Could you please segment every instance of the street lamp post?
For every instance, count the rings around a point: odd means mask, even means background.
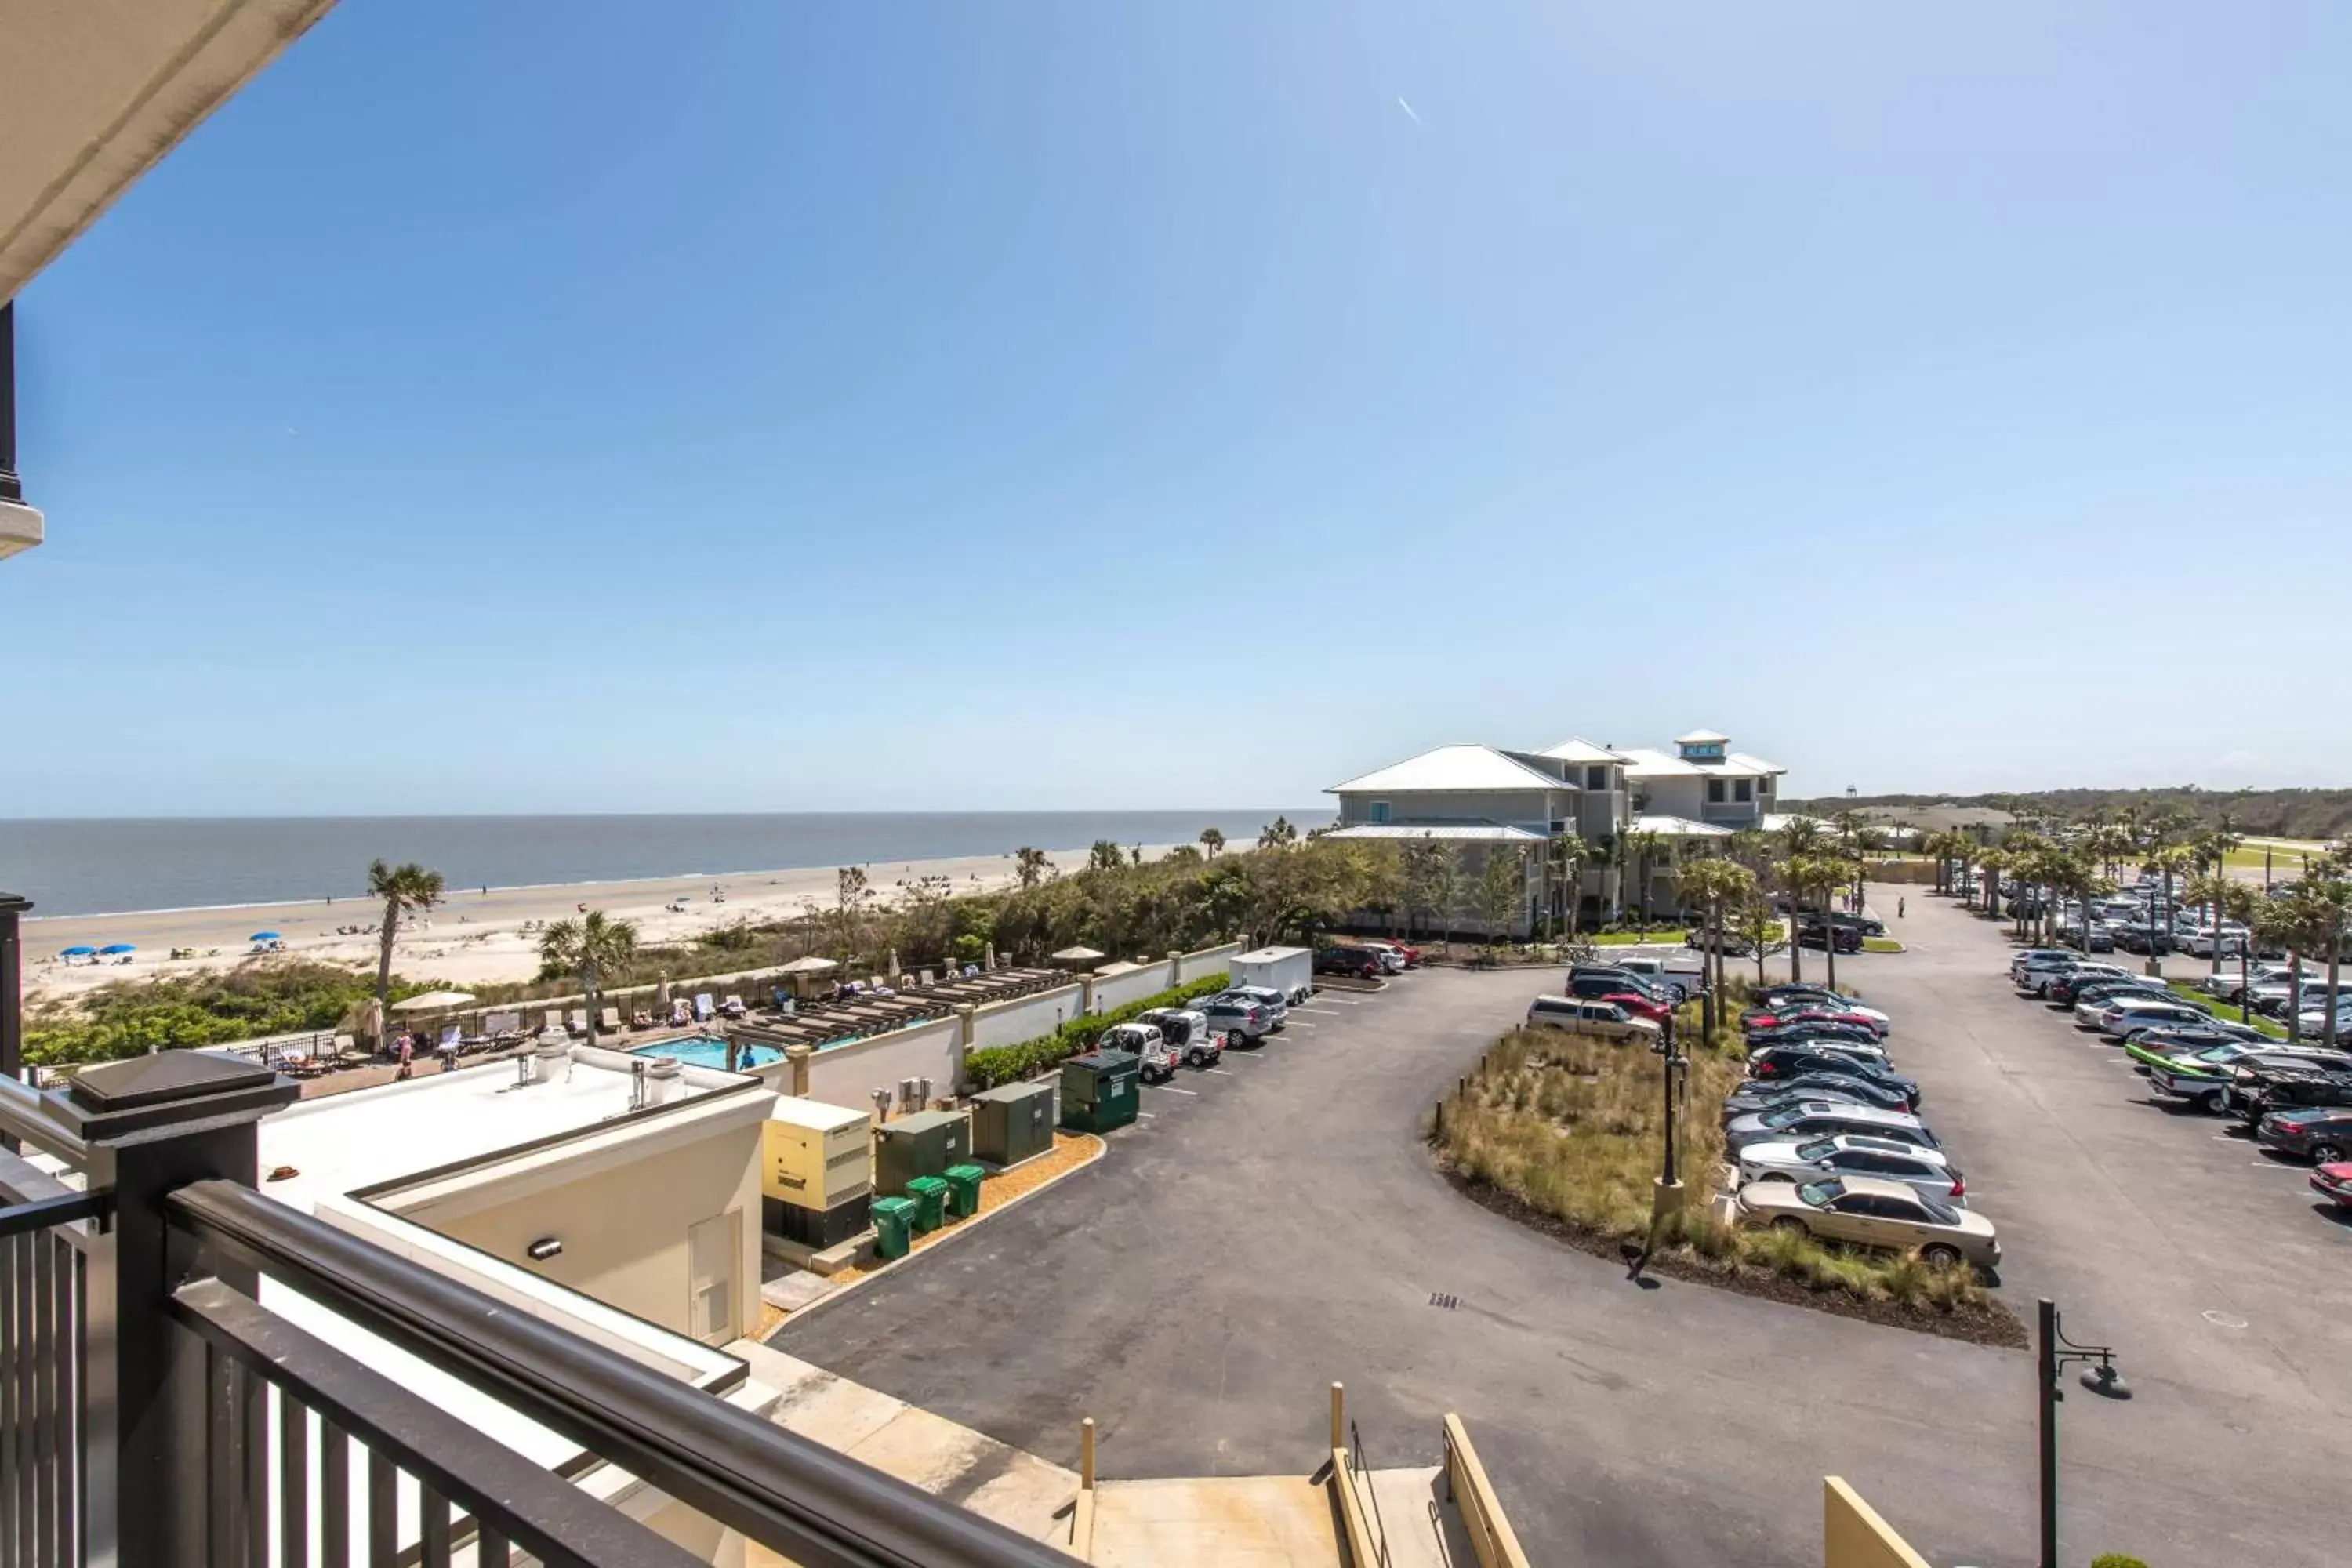
[[[1680,1207],[1684,1188],[1677,1173],[1675,1127],[1677,1116],[1676,1071],[1687,1064],[1676,1050],[1675,1014],[1670,1008],[1663,1022],[1660,1042],[1652,1048],[1662,1056],[1663,1121],[1662,1174],[1656,1183],[1654,1202],[1653,1231],[1664,1215]]]
[[[2111,1347],[2076,1344],[2063,1337],[2057,1310],[2049,1299],[2038,1301],[2040,1511],[2041,1568],[2058,1568],[2057,1520],[2057,1405],[2063,1397],[2060,1375],[2068,1363],[2087,1363],[2080,1380],[2086,1389],[2113,1399],[2129,1399],[2132,1392],[2113,1364],[2114,1352]]]

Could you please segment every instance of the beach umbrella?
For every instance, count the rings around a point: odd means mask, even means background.
[[[985,945],[984,962],[983,966],[985,970],[993,971],[997,966],[996,952],[992,942]]]
[[[655,991],[655,1010],[657,1015],[667,1016],[672,1007],[672,995],[669,977],[664,973],[659,975]]]
[[[475,1000],[472,994],[452,991],[433,991],[415,995],[393,1004],[392,1010],[397,1013],[411,1013],[444,1011]]]
[[[116,955],[131,953],[136,951],[135,944],[118,942],[105,945],[98,950],[100,955]]]
[[[890,979],[895,983],[900,975],[900,967],[898,952],[894,947],[888,951],[887,973]]]
[[[1097,962],[1107,956],[1101,952],[1079,944],[1051,953],[1051,960],[1056,963],[1079,964]]]
[[[274,931],[265,931],[253,933],[247,940],[254,942],[263,942],[282,940],[280,934]]]
[[[88,945],[73,945],[61,950],[60,956],[69,957],[90,956],[96,954],[97,949]]]

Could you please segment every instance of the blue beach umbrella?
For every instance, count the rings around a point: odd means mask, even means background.
[[[117,955],[129,953],[136,951],[134,944],[119,942],[106,945],[98,950],[100,955]]]
[[[265,931],[253,933],[248,940],[255,942],[275,941],[281,940],[280,933],[274,931]]]
[[[69,957],[90,956],[96,954],[97,949],[87,945],[75,945],[60,950],[60,956]]]

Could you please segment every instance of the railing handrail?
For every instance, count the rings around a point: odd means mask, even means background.
[[[46,1113],[43,1092],[22,1080],[0,1073],[0,1134],[10,1136],[58,1158],[78,1170],[89,1170],[91,1155],[90,1146],[79,1137],[65,1130]]]
[[[809,1568],[1057,1568],[1074,1562],[1067,1555],[730,1405],[594,1347],[557,1326],[513,1310],[497,1300],[234,1183],[214,1180],[182,1186],[165,1200],[173,1219],[209,1244],[519,1411],[718,1521]]]
[[[470,1510],[480,1526],[551,1564],[593,1564],[596,1568],[697,1568],[700,1560],[557,1476],[214,1279],[182,1286],[171,1302],[174,1316],[213,1347],[338,1428],[399,1463],[439,1495]],[[290,1443],[278,1485],[307,1490],[310,1479]],[[340,1499],[319,1499],[321,1534],[332,1534]],[[310,1510],[308,1497],[279,1498],[285,1519],[299,1520]],[[338,1542],[326,1542],[326,1561],[342,1561]],[[307,1528],[287,1531],[289,1539],[307,1536]],[[289,1545],[288,1557],[299,1561],[303,1554]]]

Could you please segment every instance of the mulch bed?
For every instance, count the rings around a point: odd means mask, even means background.
[[[1800,1281],[1734,1261],[1710,1259],[1685,1249],[1654,1255],[1643,1271],[1882,1325],[1901,1328],[1999,1348],[2024,1349],[2030,1342],[2022,1322],[1999,1300],[1950,1311],[1889,1300],[1867,1300],[1841,1290],[1815,1290]],[[1513,1193],[1465,1176],[1440,1153],[1437,1166],[1459,1194],[1487,1210],[1593,1256],[1622,1263],[1621,1239],[1538,1209]]]

